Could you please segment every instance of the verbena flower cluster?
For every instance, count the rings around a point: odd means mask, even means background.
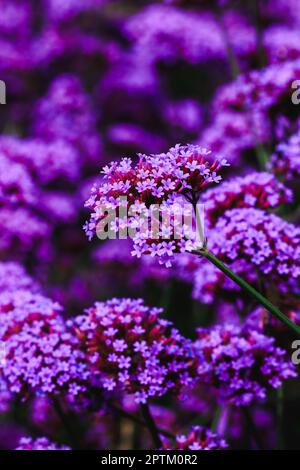
[[[211,183],[217,183],[222,179],[218,173],[221,168],[227,165],[226,159],[220,160],[208,150],[199,146],[189,145],[185,146],[177,145],[165,153],[154,155],[139,155],[139,162],[134,166],[132,159],[123,159],[119,162],[113,162],[108,166],[104,167],[103,172],[106,182],[98,188],[93,189],[95,193],[87,203],[87,207],[95,208],[103,196],[103,201],[108,203],[111,199],[129,195],[129,202],[133,203],[137,201],[148,205],[165,201],[174,194],[182,194],[188,198],[198,199],[200,192]]]
[[[286,180],[294,180],[299,178],[300,172],[300,152],[300,131],[289,138],[288,142],[284,142],[277,145],[276,149],[276,153],[271,157],[270,164],[270,169],[277,175],[282,178]]]
[[[236,81],[224,86],[216,99],[215,106],[224,109],[230,110],[249,111],[252,105],[258,111],[269,112],[281,100],[290,100],[290,88],[292,83],[299,74],[300,64],[298,59],[293,61],[287,61],[282,64],[275,64],[265,68],[261,71],[255,70],[238,77]]]
[[[37,179],[40,184],[45,185],[60,180],[73,181],[77,179],[79,175],[79,157],[75,149],[65,141],[61,140],[56,140],[49,142],[39,139],[32,138],[30,139],[19,139],[15,137],[10,137],[6,136],[0,138],[0,148],[1,152],[10,162],[15,161],[21,165],[21,164]]]
[[[285,357],[285,351],[275,346],[274,339],[257,332],[230,325],[216,327],[210,330],[198,329],[198,340],[196,340],[195,345],[199,360],[198,372],[200,381],[210,384],[218,389],[221,399],[238,406],[246,406],[256,401],[264,400],[268,389],[280,387],[283,381],[297,375],[293,365]]]
[[[177,435],[175,440],[176,442],[176,447],[172,448],[172,450],[210,450],[219,450],[226,449],[228,446],[224,439],[221,438],[216,434],[209,429],[207,429],[201,426],[193,426],[189,433],[186,435]]]
[[[19,443],[18,447],[14,450],[33,450],[38,451],[45,450],[50,451],[48,450],[58,451],[67,450],[71,450],[68,446],[60,445],[58,445],[54,443],[49,441],[49,439],[45,437],[41,437],[36,439],[33,439],[29,437],[22,437],[19,442]]]
[[[146,403],[150,398],[162,396],[168,392],[179,393],[181,389],[193,385],[196,367],[191,345],[173,326],[172,323],[160,317],[161,309],[146,307],[143,300],[121,299],[113,299],[104,303],[96,303],[94,307],[88,309],[86,315],[77,317],[74,321],[74,328],[85,352],[88,360],[95,374],[99,375],[103,387],[110,391],[120,388],[133,395],[138,403]]]
[[[297,383],[294,379],[296,327],[300,325],[300,233],[299,229],[300,173],[300,17],[298,0],[197,0],[133,1],[91,0],[1,0],[0,27],[0,448],[33,450],[158,448],[179,450],[216,449],[276,449],[280,442],[293,449],[300,440],[296,407]],[[241,277],[292,321],[295,327],[289,328],[225,274],[226,269]],[[210,254],[227,266],[221,270],[204,257]]]
[[[186,241],[181,227],[177,228],[176,214],[182,214],[182,205],[178,206],[176,198],[182,197],[194,205],[198,202],[201,191],[212,183],[218,183],[221,179],[219,172],[221,168],[228,165],[226,159],[218,159],[207,150],[198,146],[191,145],[185,146],[177,145],[164,154],[145,156],[147,155],[139,155],[139,162],[134,166],[131,159],[123,159],[119,162],[114,162],[103,169],[105,181],[98,188],[94,186],[92,194],[86,205],[92,212],[91,219],[85,226],[86,233],[91,238],[105,217],[106,210],[115,210],[116,221],[114,219],[112,229],[116,232],[123,228],[138,229],[141,218],[150,218],[151,206],[160,204],[159,213],[164,214],[171,227],[166,226],[158,227],[156,236],[155,229],[150,224],[150,233],[143,232],[144,224],[134,235],[134,253],[138,258],[143,254],[149,254],[160,257],[162,261],[169,265],[174,253],[187,251],[197,246],[197,238],[191,226],[187,236],[190,240]],[[122,220],[119,214],[121,206],[132,209],[134,215]],[[191,217],[193,213],[190,207],[183,213]],[[120,197],[126,197],[126,202],[122,201]],[[170,215],[175,211],[175,219]]]
[[[223,216],[226,211],[231,209],[246,208],[254,208],[266,210],[274,209],[285,203],[291,203],[293,195],[292,191],[286,188],[272,174],[261,172],[246,175],[245,177],[239,177],[235,178],[230,181],[225,181],[216,188],[209,189],[203,194],[202,201],[205,205],[205,213],[208,221],[215,224],[218,219]]]
[[[135,40],[136,51],[146,55],[148,60],[170,62],[181,59],[196,65],[208,58],[226,59],[226,47],[222,33],[222,28],[213,14],[208,13],[200,15],[189,11],[184,11],[165,5],[150,5],[129,20],[125,26],[125,32],[129,38]],[[237,15],[226,18],[226,24],[229,29],[230,36],[239,54],[245,55],[253,49],[255,38],[253,29]]]
[[[83,154],[86,158],[97,159],[101,149],[101,143],[98,135],[96,131],[96,116],[92,111],[92,105],[82,86],[78,77],[71,75],[65,75],[57,78],[52,84],[47,94],[37,103],[32,126],[34,135],[45,140],[50,143],[57,140],[70,144],[75,149]]]
[[[88,370],[76,339],[67,328],[60,314],[61,308],[58,304],[38,294],[31,294],[27,291],[17,291],[15,292],[1,294],[0,305],[1,326],[0,337],[5,346],[5,360],[1,365],[1,375],[12,393],[20,395],[23,399],[29,397],[32,393],[64,396],[73,401],[85,392],[89,374]]]
[[[235,209],[225,212],[224,216],[217,221],[212,239],[214,252],[229,262],[239,259],[243,259],[255,267],[264,275],[274,276],[274,278],[291,278],[298,279],[300,274],[300,253],[299,249],[300,233],[300,229],[294,225],[285,221],[274,214],[268,214],[259,209],[251,209]]]

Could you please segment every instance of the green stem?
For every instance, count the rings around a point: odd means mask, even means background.
[[[283,385],[277,389],[277,397],[276,401],[277,415],[277,450],[284,450],[283,426],[283,420],[284,402],[284,398]]]
[[[204,249],[197,252],[193,252],[201,255],[207,259],[219,269],[228,277],[232,280],[243,289],[250,295],[267,310],[274,315],[300,337],[300,328],[285,315],[265,297],[249,284],[246,281],[236,274],[216,257],[206,249]]]

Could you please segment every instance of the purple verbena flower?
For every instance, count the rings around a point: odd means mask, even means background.
[[[79,349],[79,343],[77,339],[68,329],[60,314],[61,308],[58,304],[45,297],[25,291],[7,292],[0,295],[0,313],[1,319],[0,338],[4,342],[5,352],[5,362],[0,366],[3,379],[11,393],[16,394],[25,399],[33,394],[65,397],[72,402],[81,398],[86,391],[89,378],[89,373],[84,359],[84,355]]]
[[[103,387],[109,391],[119,388],[134,395],[136,402],[144,403],[153,397],[160,397],[168,392],[179,393],[184,386],[191,386],[194,382],[194,371],[195,363],[189,341],[180,335],[171,323],[159,317],[162,309],[146,307],[142,300],[122,299],[113,299],[106,302],[98,302],[83,315],[76,318],[73,325],[94,374],[100,378]],[[112,337],[112,328],[114,332]]]
[[[170,447],[167,443],[165,446],[166,449],[171,450],[180,450],[178,451],[188,450],[192,451],[199,450],[219,450],[226,449],[228,446],[225,440],[220,437],[209,429],[201,426],[193,426],[187,435],[181,435],[177,434],[175,438],[175,447]]]
[[[205,205],[205,214],[209,222],[214,225],[218,219],[228,210],[242,208],[256,208],[266,210],[276,208],[285,203],[290,203],[293,196],[291,190],[287,188],[271,174],[263,172],[255,172],[242,177],[237,177],[231,180],[222,183],[216,188],[209,189],[202,195],[202,201]]]
[[[218,391],[221,400],[239,406],[247,406],[257,401],[264,401],[268,390],[280,387],[283,381],[296,376],[296,371],[293,365],[285,356],[285,351],[274,345],[275,340],[254,330],[231,325],[211,327],[211,329],[198,329],[198,339],[195,343],[195,348],[199,361],[198,370],[199,380],[215,387]]]
[[[262,210],[250,208],[228,210],[217,222],[214,228],[210,233],[210,240],[212,252],[223,259],[226,263],[231,263],[237,260],[243,260],[260,272],[264,276],[270,276],[272,280],[293,279],[299,279],[300,273],[300,229],[294,225],[285,221],[276,215],[266,213]]]
[[[52,442],[47,438],[45,437],[40,437],[35,439],[28,437],[22,437],[19,442],[18,447],[14,450],[20,450],[41,451],[45,450],[47,451],[51,450],[58,451],[67,450],[71,450],[70,447],[63,445],[59,445]]]
[[[277,175],[288,181],[298,179],[300,178],[300,131],[289,138],[288,142],[283,142],[277,145],[275,153],[272,156],[270,162],[270,169]]]

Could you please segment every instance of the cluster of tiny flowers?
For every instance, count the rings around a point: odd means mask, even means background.
[[[159,263],[169,267],[174,263],[176,259],[175,254],[189,252],[202,248],[204,242],[203,237],[199,236],[197,222],[194,217],[192,205],[182,205],[178,203],[171,204],[167,203],[162,203],[157,212],[157,219],[153,221],[153,213],[151,208],[148,210],[144,204],[139,204],[134,217],[128,220],[128,226],[130,230],[135,229],[133,240],[133,245],[134,249],[131,252],[132,256],[140,258],[144,255],[149,255],[153,258],[158,257]],[[203,219],[200,214],[198,209],[199,216]],[[146,219],[146,223],[142,222]],[[184,222],[182,225],[182,218]],[[203,220],[201,222],[203,227]]]
[[[26,326],[29,326],[40,320],[45,320],[47,323],[47,330],[51,332],[51,323],[54,319],[54,324],[55,328],[59,326],[61,330],[63,327],[63,323],[56,323],[57,319],[60,319],[59,315],[63,308],[56,302],[38,293],[33,293],[28,290],[19,289],[17,290],[6,290],[0,294],[0,314],[1,318],[0,333],[0,340],[7,340],[10,336],[19,332]]]
[[[198,339],[195,343],[195,349],[199,359],[198,374],[199,380],[215,387],[219,391],[221,399],[237,406],[246,406],[256,401],[263,401],[266,397],[268,389],[280,387],[283,381],[297,375],[293,365],[285,356],[286,352],[274,345],[275,340],[258,332],[231,325],[217,326],[212,329],[198,329]]]
[[[24,399],[33,393],[65,396],[69,401],[74,401],[78,396],[86,391],[86,385],[89,374],[84,359],[84,355],[79,349],[77,339],[67,330],[64,320],[59,314],[61,309],[59,305],[40,295],[30,293],[26,291],[14,292],[1,294],[0,303],[1,328],[0,335],[1,339],[5,344],[5,363],[2,367],[2,376],[10,391],[20,395]]]
[[[37,215],[27,207],[7,207],[0,207],[0,230],[2,234],[0,241],[0,252],[5,256],[6,253],[12,250],[16,253],[23,253],[38,246],[42,243],[47,243],[47,237],[50,237],[53,228],[43,219]]]
[[[228,210],[242,208],[256,208],[265,210],[277,208],[281,205],[292,201],[292,192],[276,179],[272,174],[261,172],[252,173],[244,177],[237,177],[228,182],[224,182],[217,187],[209,189],[202,195],[202,201],[205,205],[205,214],[208,220],[213,224]]]
[[[251,108],[251,112],[239,112],[235,110],[227,109],[219,111],[219,109],[215,110],[212,117],[212,123],[205,128],[197,140],[203,145],[224,156],[232,163],[239,164],[243,155],[250,150],[254,149],[257,143],[263,143],[270,140],[270,126],[266,118],[264,113],[256,109]]]
[[[219,219],[214,228],[210,233],[210,240],[212,244],[212,251],[218,256],[230,263],[238,259],[244,260],[251,265],[256,267],[263,275],[269,275],[273,278],[282,279],[298,279],[300,275],[300,229],[292,224],[287,222],[274,214],[267,213],[259,209],[247,208],[243,209],[233,209],[225,212],[224,216]]]
[[[37,200],[37,193],[36,188],[31,176],[26,167],[18,163],[12,161],[1,152],[0,155],[0,205],[8,204],[35,204]]]
[[[5,262],[0,262],[0,293],[7,291],[23,290],[27,289],[33,292],[38,292],[40,289],[37,282],[32,279],[27,273],[24,268],[20,263],[11,261]]]
[[[47,15],[51,21],[70,21],[74,17],[80,14],[89,13],[95,13],[94,11],[100,6],[104,4],[107,0],[68,0],[63,2],[60,0],[46,0],[45,4]]]
[[[46,451],[58,451],[71,450],[70,447],[63,445],[59,445],[52,442],[47,438],[46,437],[42,437],[34,439],[33,439],[29,437],[22,437],[19,442],[18,447],[14,450],[22,450],[41,451],[45,450]]]
[[[296,134],[291,136],[287,143],[281,143],[277,145],[276,149],[276,153],[271,157],[270,164],[270,168],[274,173],[287,180],[299,179],[300,175],[300,131]]]
[[[14,161],[21,163],[26,166],[29,170],[42,185],[47,184],[57,180],[63,180],[72,182],[78,178],[80,169],[79,157],[75,149],[65,141],[57,139],[50,142],[46,142],[41,139],[35,138],[22,139],[10,136],[2,136],[0,139],[0,150],[11,162]]]
[[[177,129],[182,129],[188,132],[193,133],[198,132],[201,127],[202,121],[202,109],[199,104],[196,100],[188,99],[177,101],[172,101],[166,104],[165,115],[166,122],[170,125],[170,124]]]
[[[33,133],[37,136],[49,142],[57,140],[62,140],[78,150],[83,157],[92,159],[99,158],[100,148],[100,142],[96,128],[96,116],[92,111],[92,107],[91,102],[82,85],[78,77],[71,75],[64,75],[55,79],[51,84],[47,94],[37,103],[35,110],[33,129]]]
[[[134,215],[124,219],[117,217],[109,228],[116,232],[127,227],[134,230],[134,248],[133,255],[139,257],[143,254],[149,254],[160,257],[162,262],[169,265],[174,253],[192,250],[197,246],[195,230],[190,226],[179,227],[178,216],[185,215],[190,218],[193,211],[192,204],[184,208],[181,203],[186,200],[190,203],[196,204],[202,190],[212,183],[218,183],[221,179],[219,172],[221,168],[228,165],[225,159],[219,160],[214,158],[208,150],[198,146],[190,145],[185,146],[177,145],[165,154],[153,155],[139,155],[139,162],[134,166],[132,160],[126,158],[118,162],[114,162],[104,168],[104,182],[98,187],[93,188],[91,197],[85,204],[92,212],[91,219],[85,226],[86,233],[91,239],[105,218],[106,210],[114,210],[118,215],[122,206],[127,208],[130,203],[130,210]],[[144,219],[150,221],[153,205],[162,205],[157,209],[169,226],[159,224],[149,230],[148,224],[146,232]],[[176,204],[177,197],[181,204]],[[124,202],[121,197],[127,197]]]
[[[190,342],[180,335],[170,322],[159,317],[161,309],[144,306],[143,300],[121,299],[113,299],[103,303],[97,303],[83,315],[76,318],[73,326],[85,352],[92,369],[105,389],[109,391],[120,389],[134,395],[135,401],[139,403],[145,403],[149,398],[162,396],[169,391],[178,394],[183,387],[191,386],[194,382],[195,366],[195,359],[193,355]]]
[[[216,434],[209,429],[205,428],[201,426],[193,426],[190,431],[187,435],[176,435],[175,440],[175,446],[171,448],[168,446],[164,446],[169,450],[219,450],[226,449],[228,446],[225,440],[221,438]]]
[[[214,15],[207,12],[203,14],[178,9],[169,5],[148,5],[126,22],[124,30],[129,39],[133,40],[137,52],[141,51],[146,56],[147,60],[172,62],[178,60],[184,60],[190,63],[195,64],[216,57],[226,59],[226,50],[222,30]],[[230,37],[238,54],[249,54],[255,47],[255,41],[254,30],[237,14],[231,13],[226,22]]]
[[[276,25],[269,28],[264,32],[264,36],[263,40],[264,46],[268,60],[268,63],[277,63],[300,58],[299,33],[299,28],[293,28],[285,26],[280,25]]]
[[[148,206],[153,203],[160,203],[167,200],[173,193],[182,194],[187,197],[197,197],[204,188],[213,183],[219,183],[222,178],[218,173],[222,167],[228,165],[225,159],[220,160],[208,150],[199,146],[191,145],[182,146],[178,144],[166,153],[148,156],[140,154],[138,163],[134,165],[132,159],[124,158],[117,162],[113,162],[108,166],[104,167],[103,171],[105,182],[98,188],[94,187],[92,197],[86,202],[86,206],[94,210],[99,202],[108,203],[112,200],[121,196],[128,196],[129,202],[140,201]]]
[[[271,65],[261,70],[254,70],[248,73],[241,75],[233,82],[223,87],[216,96],[214,106],[216,110],[222,109],[246,111],[251,109],[268,111],[281,100],[287,99],[289,103],[291,99],[291,84],[300,73],[300,59],[293,61],[288,61],[282,64],[277,64]]]

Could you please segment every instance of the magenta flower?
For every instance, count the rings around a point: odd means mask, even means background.
[[[140,154],[138,162],[135,166],[130,158],[124,158],[119,162],[114,162],[103,168],[105,182],[99,187],[94,187],[91,198],[85,204],[93,211],[100,202],[107,203],[121,196],[128,196],[129,202],[133,203],[137,201],[144,203],[148,206],[152,203],[161,203],[174,194],[181,194],[188,198],[198,199],[200,193],[204,188],[213,183],[217,183],[222,179],[219,173],[221,168],[228,165],[225,159],[220,160],[208,150],[199,146],[189,145],[185,146],[177,145],[165,153],[149,156]]]
[[[96,116],[93,112],[90,98],[86,93],[78,77],[74,75],[63,75],[55,79],[51,84],[47,94],[37,103],[35,111],[33,129],[33,134],[39,138],[51,143],[60,140],[70,145],[79,152],[82,157],[94,160],[99,157],[101,146],[100,139],[96,129]]]
[[[270,169],[277,175],[287,181],[292,180],[299,179],[300,175],[300,130],[299,132],[291,136],[288,142],[277,144],[276,151],[271,158],[270,163]]]

